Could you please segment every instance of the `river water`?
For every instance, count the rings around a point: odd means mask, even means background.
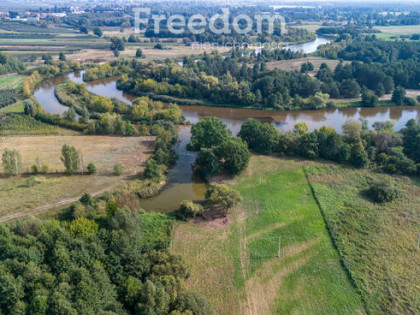
[[[385,121],[392,118],[396,123],[396,130],[402,129],[409,119],[420,121],[420,107],[387,107],[365,108],[353,108],[289,111],[269,111],[233,108],[196,106],[181,106],[184,115],[192,124],[207,116],[216,116],[225,122],[235,136],[239,131],[242,124],[246,119],[252,117],[264,122],[270,122],[278,129],[282,131],[291,131],[297,122],[306,121],[312,130],[325,126],[331,126],[341,133],[341,127],[346,120],[363,118],[367,120],[370,126],[377,121]],[[180,142],[176,144],[174,148],[179,157],[175,166],[168,174],[168,184],[159,195],[148,199],[140,200],[141,207],[150,211],[168,212],[176,209],[182,200],[203,200],[206,187],[201,180],[194,177],[191,166],[196,157],[196,153],[187,151],[186,146],[190,138],[190,126],[179,126],[179,132]],[[83,82],[81,73],[73,73],[46,80],[37,86],[34,92],[35,99],[50,113],[62,113],[69,108],[60,104],[54,96],[54,87],[66,80],[70,79],[78,83]],[[104,96],[117,98],[128,103],[132,102],[136,97],[119,91],[116,87],[117,78],[107,78],[86,83],[89,91]]]

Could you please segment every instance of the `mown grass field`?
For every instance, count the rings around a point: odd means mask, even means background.
[[[339,250],[366,303],[368,312],[372,314],[420,314],[420,309],[420,253],[416,252],[416,245],[420,230],[420,181],[405,177],[384,175],[367,170],[358,170],[330,164],[318,165],[307,167],[309,178],[318,199],[324,211],[326,219]],[[402,193],[401,197],[392,202],[384,204],[376,204],[365,198],[362,191],[368,188],[370,181],[378,181],[388,179],[398,187]]]
[[[230,183],[241,192],[244,199],[242,207],[234,210],[228,219],[209,222],[178,223],[174,236],[174,250],[182,254],[189,264],[192,271],[191,280],[187,284],[189,288],[201,292],[207,296],[219,314],[363,314],[364,310],[360,298],[341,265],[337,251],[333,247],[320,211],[313,197],[303,169],[307,162],[258,156],[254,156],[247,171]],[[280,235],[281,237],[281,255],[277,256]]]
[[[77,199],[85,192],[93,194],[113,189],[128,180],[142,169],[146,160],[152,152],[153,138],[147,137],[117,137],[95,136],[27,136],[3,137],[0,141],[0,153],[6,148],[18,150],[22,157],[23,170],[28,172],[38,159],[40,164],[49,164],[49,174],[42,174],[34,176],[35,182],[27,179],[33,175],[29,174],[8,178],[0,176],[0,220],[5,216],[15,213],[46,206],[65,205]],[[62,144],[72,144],[82,154],[85,168],[89,162],[94,162],[99,173],[90,176],[84,175],[67,176],[63,174],[64,166],[60,160]],[[125,167],[125,174],[120,177],[112,175],[113,166],[118,162],[122,163]]]

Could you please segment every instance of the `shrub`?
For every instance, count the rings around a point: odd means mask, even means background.
[[[36,175],[37,175],[39,171],[38,172],[38,168],[37,165],[32,165],[31,169],[33,174]]]
[[[154,196],[158,194],[162,187],[163,186],[159,183],[149,183],[149,184],[138,191],[137,192],[138,197],[141,198],[149,198]]]
[[[87,168],[88,170],[88,174],[91,175],[96,174],[97,172],[96,166],[92,163],[89,163]]]
[[[42,173],[47,174],[49,171],[49,165],[45,164],[44,164],[41,169],[42,171]]]
[[[160,177],[163,173],[163,165],[159,165],[154,159],[149,159],[146,163],[146,167],[144,171],[144,176],[151,179]]]
[[[187,220],[194,217],[198,214],[202,212],[204,210],[202,206],[201,205],[189,200],[185,200],[181,202],[178,212],[179,217],[180,217]]]
[[[115,175],[120,176],[124,173],[125,168],[124,167],[121,163],[116,163],[114,166],[113,171]]]
[[[82,202],[82,203],[87,205],[91,204],[93,200],[91,195],[87,193],[86,193],[80,198],[80,202]]]
[[[391,184],[383,183],[372,183],[366,193],[369,198],[373,201],[379,203],[389,202],[399,197],[400,193],[400,192],[397,188],[390,185]]]

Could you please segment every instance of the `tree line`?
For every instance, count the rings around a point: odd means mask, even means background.
[[[414,120],[410,120],[401,132],[394,132],[394,121],[380,122],[373,124],[373,130],[369,130],[366,121],[360,122],[349,120],[342,126],[343,134],[338,134],[332,127],[323,127],[310,132],[308,125],[304,122],[297,123],[292,132],[280,132],[270,124],[260,122],[254,119],[249,119],[242,126],[238,136],[246,142],[251,151],[261,154],[271,154],[291,156],[298,156],[310,159],[320,158],[340,163],[347,163],[359,168],[370,166],[391,174],[420,175],[420,152],[417,147],[420,133],[420,127]]]

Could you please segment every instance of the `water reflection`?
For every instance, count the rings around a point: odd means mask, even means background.
[[[284,49],[289,49],[294,52],[302,52],[307,54],[312,53],[316,51],[320,45],[326,44],[332,42],[329,39],[321,37],[316,37],[315,41],[300,44],[296,45],[285,46]]]

